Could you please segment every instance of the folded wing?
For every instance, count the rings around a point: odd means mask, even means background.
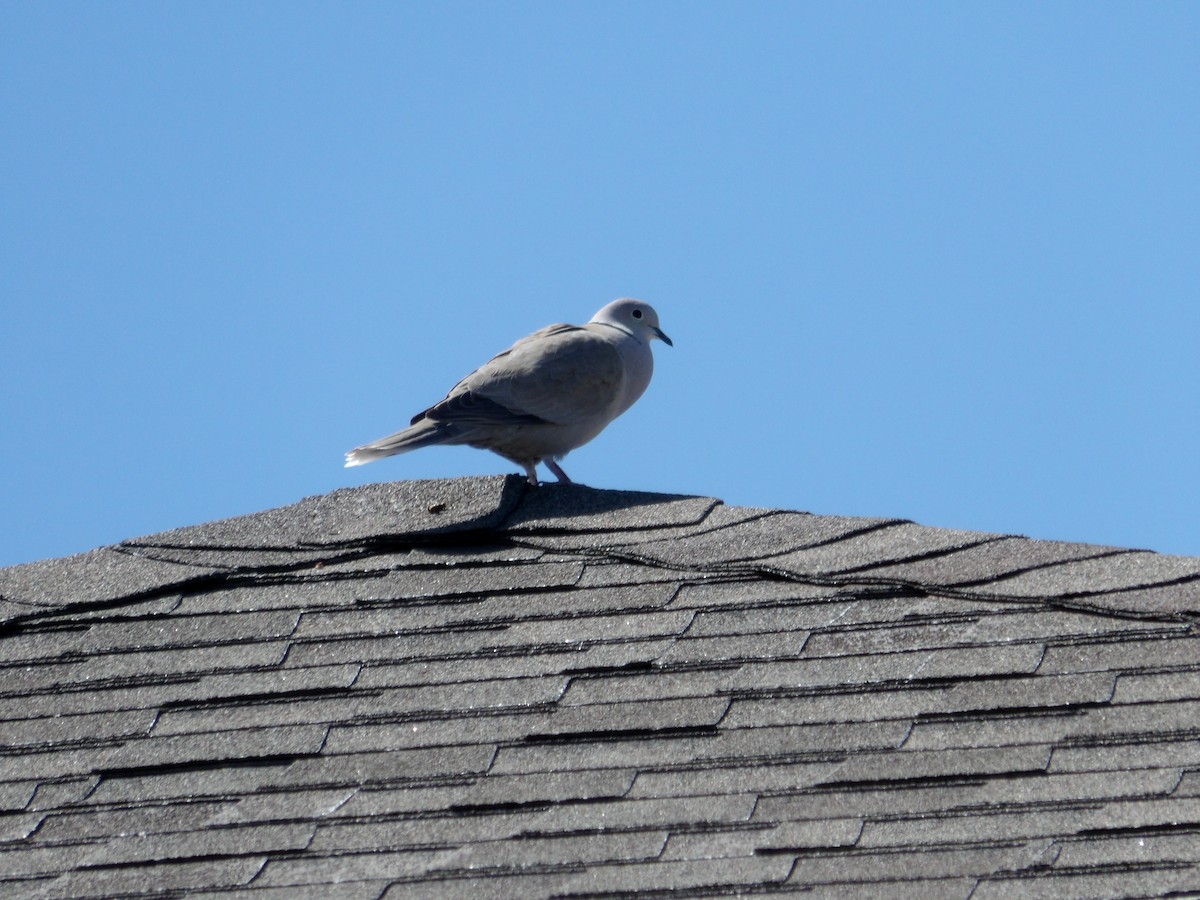
[[[612,343],[586,329],[567,325],[554,325],[528,336],[465,378],[442,401],[414,418],[414,423],[423,419],[474,426],[499,426],[542,423],[573,425],[606,417],[620,395],[624,370],[619,352]]]

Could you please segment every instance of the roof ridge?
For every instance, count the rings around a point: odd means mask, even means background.
[[[340,489],[277,508],[127,540],[83,554],[0,569],[0,625],[142,601],[182,589],[193,590],[239,573],[270,574],[341,563],[429,543],[477,545],[484,540],[553,551],[562,549],[681,571],[770,577],[821,587],[878,587],[912,589],[936,596],[1010,602],[1051,593],[1063,607],[1106,615],[1195,620],[1196,604],[1146,610],[1139,605],[1144,591],[1200,583],[1200,558],[1168,556],[1147,551],[928,527],[904,520],[823,516],[797,511],[726,506],[718,498],[598,489],[568,483],[532,489],[519,475],[397,482]],[[1094,571],[1108,576],[1089,588],[1061,588],[1079,572]],[[728,543],[735,535],[744,552],[730,555]]]

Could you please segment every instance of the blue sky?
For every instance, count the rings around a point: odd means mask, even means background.
[[[917,520],[921,523],[1200,555],[1200,86],[1200,3],[426,3],[6,3],[0,6],[0,463],[0,565],[64,555],[151,532],[254,511],[362,482],[513,472],[501,458],[467,448],[431,448],[347,471],[343,451],[397,429],[485,359],[543,324],[584,321],[610,299],[631,294],[654,303],[675,349],[658,346],[655,382],[635,408],[563,464],[575,480],[598,487],[703,494],[738,504]]]

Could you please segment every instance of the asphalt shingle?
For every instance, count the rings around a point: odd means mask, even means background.
[[[336,898],[697,895],[814,890],[824,896],[1142,895],[1200,890],[1200,559],[932,528],[906,522],[727,507],[710,498],[599,491],[569,484],[532,490],[516,477],[388,484],[339,491],[276,510],[140,538],[87,554],[0,570],[0,892],[6,897]]]

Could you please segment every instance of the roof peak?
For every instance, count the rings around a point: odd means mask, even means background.
[[[1200,558],[1167,556],[1143,551],[929,527],[898,519],[830,516],[783,510],[725,506],[719,499],[697,496],[597,489],[571,483],[531,488],[520,475],[376,483],[309,497],[287,506],[134,538],[83,554],[0,569],[0,623],[69,610],[133,602],[238,573],[289,570],[433,543],[518,542],[650,561],[673,570],[700,572],[706,577],[732,577],[749,573],[811,584],[896,587],[946,596],[1015,600],[1055,598],[1055,602],[1135,616],[1183,614],[1195,604],[1187,599],[1200,577]]]

